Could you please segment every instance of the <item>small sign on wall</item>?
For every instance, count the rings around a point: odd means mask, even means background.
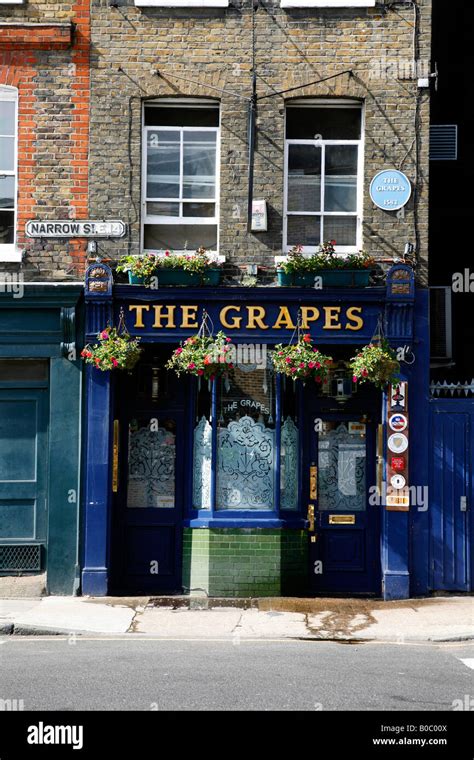
[[[406,175],[399,171],[394,169],[386,169],[375,175],[370,185],[370,196],[373,202],[377,207],[386,211],[397,211],[404,207],[410,199],[412,192],[411,182]]]
[[[403,382],[389,386],[388,395],[387,422],[387,486],[386,509],[390,511],[408,511],[410,507],[410,498],[408,464],[409,446],[409,422],[407,398],[407,382]]]
[[[267,220],[267,204],[265,200],[253,200],[252,205],[252,222],[251,227],[252,231],[257,232],[266,232],[268,223]]]

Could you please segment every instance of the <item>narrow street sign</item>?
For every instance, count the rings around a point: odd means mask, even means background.
[[[118,238],[123,237],[126,233],[126,225],[123,221],[119,220],[96,221],[90,220],[31,220],[26,223],[25,230],[27,236],[34,238]]]

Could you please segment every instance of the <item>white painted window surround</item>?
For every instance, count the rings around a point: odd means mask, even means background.
[[[376,0],[281,0],[281,8],[349,8],[353,7],[355,8],[374,7],[376,4]]]
[[[23,259],[21,251],[16,248],[17,199],[17,150],[18,128],[17,122],[18,118],[18,91],[15,87],[5,86],[0,86],[0,262],[19,262]]]
[[[24,4],[26,0],[0,0],[0,5],[9,5],[20,4]]]
[[[195,7],[224,8],[229,6],[229,0],[135,0],[135,6],[140,7]]]

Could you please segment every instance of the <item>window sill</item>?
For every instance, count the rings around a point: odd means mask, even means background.
[[[356,247],[348,247],[341,250],[335,249],[335,255],[339,258],[344,258],[349,255],[358,253],[360,249]],[[288,261],[288,253],[280,255],[276,255],[274,258],[275,265],[277,266]],[[314,248],[309,250],[303,251],[302,255],[305,258],[311,258],[314,254],[318,253],[318,249]]]
[[[225,263],[226,259],[225,255],[218,254],[217,252],[210,251],[205,254],[215,263],[221,264]],[[142,256],[143,255],[153,254],[159,258],[165,258],[165,251],[161,251],[143,250]],[[172,253],[174,255],[185,255],[193,256],[197,255],[188,251],[183,250],[181,251],[177,250],[173,250]]]
[[[0,245],[0,262],[7,263],[21,263],[23,256],[23,252],[21,249],[17,249],[14,245]]]
[[[376,0],[294,0],[281,0],[281,8],[335,8],[339,9],[348,8],[355,8],[374,7],[376,4]]]
[[[201,518],[186,519],[183,523],[184,527],[195,528],[224,529],[249,528],[272,529],[288,529],[303,530],[307,528],[307,521],[297,513],[286,518],[277,518],[273,517],[267,518],[248,519],[243,517]]]
[[[221,8],[228,7],[229,3],[228,0],[205,0],[202,2],[199,0],[135,0],[135,6],[140,7],[169,7],[171,8],[176,7],[178,8],[183,7],[206,8]]]

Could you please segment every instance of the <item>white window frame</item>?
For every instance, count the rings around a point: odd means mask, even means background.
[[[27,1],[25,0],[0,0],[0,4],[8,5],[19,4],[23,4]]]
[[[288,8],[354,8],[375,7],[376,3],[376,0],[281,0],[281,8]]]
[[[153,252],[164,254],[165,249],[156,251],[144,248],[144,241],[145,225],[153,225],[157,226],[169,224],[186,226],[201,225],[215,225],[217,229],[217,249],[208,252],[217,256],[219,250],[220,216],[220,106],[214,102],[207,104],[203,101],[191,101],[187,102],[183,101],[174,102],[167,100],[161,103],[157,100],[154,104],[144,103],[143,112],[143,125],[144,123],[144,110],[146,106],[171,107],[181,110],[211,107],[217,110],[219,117],[219,127],[197,127],[143,126],[142,137],[142,203],[141,226],[142,253],[149,253]],[[194,202],[213,203],[215,207],[215,213],[213,217],[200,217],[156,215],[147,215],[147,203],[160,202],[175,202],[180,204],[180,212],[182,212],[182,202],[192,202],[193,199],[184,199],[182,195],[183,191],[183,135],[184,131],[211,132],[216,134],[215,198],[210,199],[204,198],[194,199]],[[180,164],[179,199],[163,198],[148,199],[147,194],[147,159],[148,131],[180,132]],[[194,251],[175,250],[172,252],[192,254]]]
[[[18,250],[16,244],[18,209],[18,110],[19,94],[17,88],[5,85],[0,85],[0,102],[13,102],[15,105],[15,123],[14,146],[14,170],[4,170],[0,168],[0,175],[5,176],[13,176],[15,180],[14,187],[14,242],[10,244],[0,244],[0,262],[21,262],[22,258],[22,251]],[[1,209],[10,211],[12,209]],[[12,135],[4,135],[10,137]]]
[[[313,216],[317,217],[332,216],[339,217],[343,216],[356,217],[357,221],[356,236],[356,244],[352,246],[342,246],[336,245],[335,249],[337,254],[350,254],[361,250],[363,239],[363,207],[365,132],[365,109],[363,103],[356,101],[306,100],[304,101],[294,101],[285,108],[285,135],[286,133],[286,117],[288,110],[294,107],[307,107],[312,109],[335,108],[351,108],[359,110],[361,114],[361,136],[359,140],[319,140],[285,139],[284,154],[284,197],[283,220],[283,253],[288,253],[293,246],[287,243],[288,216]],[[288,164],[289,148],[291,144],[308,145],[321,148],[321,212],[300,212],[288,211]],[[332,145],[354,145],[358,147],[357,203],[355,212],[324,212],[325,165],[325,148]],[[318,251],[320,246],[303,246],[303,253],[310,255]],[[320,242],[326,241],[323,224],[323,234]],[[286,259],[286,256],[280,258]]]

